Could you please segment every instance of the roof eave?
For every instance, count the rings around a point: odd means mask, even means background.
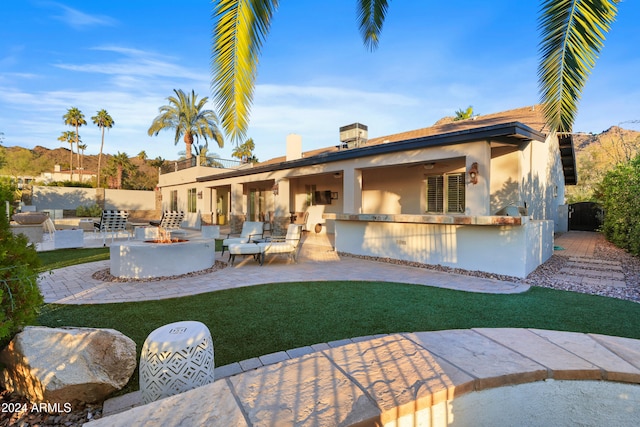
[[[509,142],[516,145],[524,141],[535,140],[543,142],[547,139],[545,135],[519,122],[511,122],[441,134],[421,137],[407,140],[368,146],[341,151],[326,153],[304,158],[259,166],[247,169],[212,175],[197,178],[196,182],[204,182],[268,172],[353,159],[416,149],[450,145],[482,140],[500,139],[502,143]]]

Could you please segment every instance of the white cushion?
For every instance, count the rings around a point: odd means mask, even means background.
[[[242,244],[250,242],[248,237],[239,237],[237,238],[232,238],[224,239],[223,242],[223,246],[227,247],[233,244]]]
[[[242,228],[241,235],[242,238],[247,238],[253,235],[258,235],[262,236],[264,227],[264,222],[257,222],[245,221]]]
[[[262,249],[257,244],[251,243],[238,243],[229,245],[229,253],[234,255],[238,255],[255,254],[261,253]]]
[[[286,242],[266,242],[257,244],[261,249],[261,251],[267,254],[271,254],[286,253],[294,252],[297,248],[293,244]]]

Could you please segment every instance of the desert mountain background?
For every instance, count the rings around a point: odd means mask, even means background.
[[[567,187],[566,195],[569,203],[597,199],[597,185],[606,172],[616,165],[627,161],[640,154],[640,131],[625,129],[617,126],[613,126],[599,134],[590,134],[580,133],[574,134],[574,144],[578,173],[578,185]],[[5,161],[0,170],[0,175],[37,177],[43,172],[53,172],[55,165],[60,165],[62,170],[68,170],[70,149],[62,147],[53,149],[37,146],[32,150],[19,147],[0,147],[0,159],[4,157]],[[148,159],[143,155],[128,157],[132,168],[126,173],[123,188],[132,189],[153,189],[158,183],[158,172],[156,160]],[[85,173],[97,173],[98,155],[84,155],[81,160]],[[103,154],[102,164],[104,177],[109,174],[111,154]],[[77,155],[74,151],[73,164],[75,170],[78,160]]]

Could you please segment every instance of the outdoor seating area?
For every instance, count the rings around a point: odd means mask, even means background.
[[[231,237],[230,233],[223,241],[222,246],[222,255],[224,255],[225,250],[229,248],[229,245],[234,244],[241,244],[253,242],[257,239],[263,238],[264,232],[264,222],[254,221],[245,221],[242,226],[242,229],[239,237]]]
[[[164,211],[162,217],[159,221],[149,221],[149,225],[159,227],[165,229],[177,229],[181,228],[182,221],[184,221],[185,213],[181,211]]]
[[[111,233],[111,241],[113,242],[116,234],[120,232],[128,233],[127,230],[127,220],[129,216],[128,211],[120,210],[103,210],[100,221],[94,224],[94,231],[100,233],[103,239],[103,246],[106,246],[106,237],[107,233]]]
[[[266,241],[257,243],[257,244],[261,258],[260,264],[263,265],[265,256],[269,254],[278,255],[288,255],[289,259],[294,262],[297,262],[297,253],[300,243],[302,230],[303,226],[298,224],[291,224],[288,226],[286,236],[273,236]]]

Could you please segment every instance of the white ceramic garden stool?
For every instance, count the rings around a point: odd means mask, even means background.
[[[139,371],[140,390],[144,404],[187,391],[214,381],[214,348],[212,338],[209,330],[203,323],[194,321],[182,321],[163,326],[150,333],[142,347]]]

